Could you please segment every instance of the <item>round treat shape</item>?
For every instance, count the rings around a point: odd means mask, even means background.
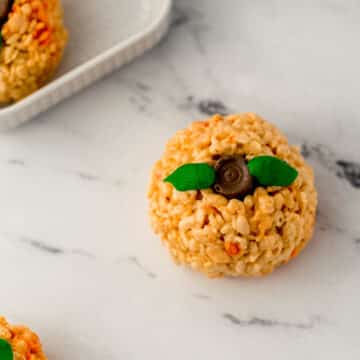
[[[312,169],[304,160],[297,147],[289,145],[285,136],[274,126],[252,113],[224,116],[217,115],[207,120],[193,123],[186,129],[177,132],[169,141],[163,155],[153,168],[148,193],[151,223],[155,233],[160,236],[176,263],[184,264],[211,277],[232,276],[257,276],[271,273],[277,267],[286,263],[297,255],[309,241],[313,233],[317,203],[317,197]],[[296,180],[288,187],[272,186],[255,186],[243,196],[233,198],[231,191],[223,185],[223,194],[217,193],[214,187],[207,189],[181,192],[162,180],[185,163],[206,163],[219,169],[229,159],[241,162],[232,170],[224,175],[229,180],[239,176],[244,169],[240,159],[244,159],[248,163],[251,159],[262,155],[274,156],[285,161],[299,173]],[[245,189],[251,188],[247,181]]]
[[[10,1],[0,0],[2,45],[0,49],[0,103],[4,104],[17,101],[29,95],[47,83],[54,73],[60,63],[67,40],[67,33],[63,24],[63,15],[60,0],[16,0]]]
[[[12,349],[13,353],[14,360],[23,360],[27,359],[36,360],[48,360],[43,352],[41,344],[39,339],[37,335],[32,331],[28,328],[24,326],[14,326],[8,323],[5,318],[0,316],[0,339],[2,339],[9,343]]]

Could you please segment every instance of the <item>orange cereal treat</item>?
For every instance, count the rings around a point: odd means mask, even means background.
[[[0,316],[0,359],[3,360],[2,356],[7,360],[7,355],[10,350],[13,354],[13,360],[45,360],[47,359],[44,353],[43,353],[40,341],[37,335],[25,326],[14,326],[9,324],[4,318]]]
[[[150,218],[153,229],[160,237],[169,250],[176,263],[185,264],[211,277],[234,276],[256,276],[269,274],[277,267],[296,257],[312,237],[316,218],[317,194],[314,183],[313,171],[301,155],[298,148],[289,144],[285,136],[274,126],[253,113],[224,116],[217,115],[204,121],[194,122],[186,129],[177,132],[170,140],[161,159],[157,161],[152,171],[148,195]]]
[[[63,15],[60,0],[0,0],[0,4],[4,2],[9,4],[9,12],[2,15],[1,27],[2,43],[0,51],[0,103],[9,103],[20,100],[45,85],[54,74],[61,60],[68,36],[63,24]],[[4,4],[3,9],[6,9]]]

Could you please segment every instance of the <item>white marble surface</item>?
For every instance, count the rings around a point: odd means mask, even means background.
[[[32,326],[41,336],[49,359],[227,359],[231,358],[274,359],[358,359],[360,355],[359,335],[360,299],[360,164],[359,52],[360,11],[359,0],[264,0],[242,1],[177,0],[174,23],[168,36],[162,44],[145,56],[21,128],[0,136],[0,269],[1,277],[0,312],[9,318]],[[313,241],[299,258],[269,277],[256,280],[210,280],[174,265],[147,224],[145,195],[149,168],[160,155],[165,141],[173,132],[210,111],[209,100],[221,111],[255,111],[281,127],[294,143],[303,144],[310,162],[315,166],[320,198],[318,226]]]

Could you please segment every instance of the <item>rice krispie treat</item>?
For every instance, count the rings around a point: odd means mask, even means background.
[[[47,359],[44,353],[43,353],[40,341],[36,334],[26,327],[22,326],[12,326],[4,318],[0,316],[0,360],[45,360]]]
[[[0,103],[4,104],[17,101],[32,93],[45,84],[53,75],[61,60],[67,40],[67,33],[64,27],[62,10],[60,0],[0,0],[0,21],[2,40],[0,51]]]
[[[150,206],[150,218],[153,229],[160,237],[177,263],[186,264],[210,277],[233,276],[256,276],[271,273],[275,267],[286,263],[299,254],[312,236],[316,217],[317,197],[312,169],[306,164],[297,147],[289,145],[287,139],[278,129],[255,114],[249,113],[224,117],[217,115],[205,121],[192,123],[187,129],[179,131],[170,140],[162,157],[153,167],[148,195]]]

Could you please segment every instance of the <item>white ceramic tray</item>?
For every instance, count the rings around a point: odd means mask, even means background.
[[[65,22],[70,34],[69,43],[64,58],[57,75],[49,84],[23,100],[12,105],[0,109],[0,131],[15,127],[21,124],[82,89],[113,70],[129,62],[155,45],[167,31],[168,27],[172,0],[83,0],[79,1],[69,0],[62,0],[65,12]]]

